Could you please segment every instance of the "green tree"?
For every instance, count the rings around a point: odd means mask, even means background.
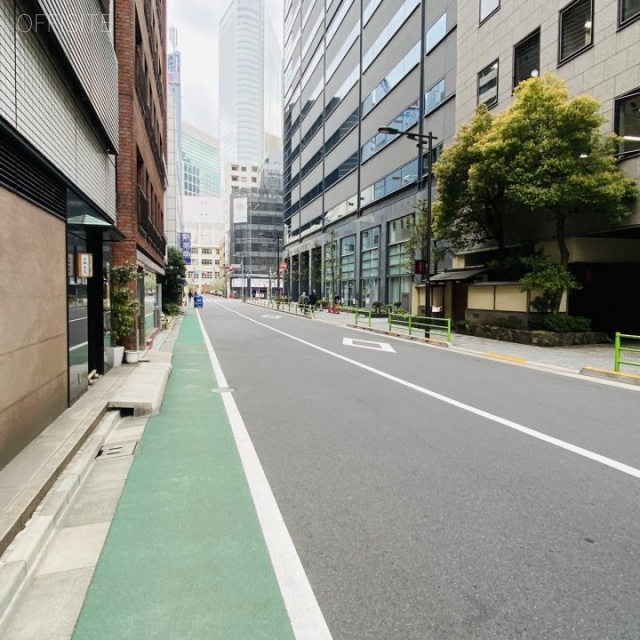
[[[133,346],[135,342],[134,332],[139,306],[135,298],[136,294],[136,284],[138,275],[136,265],[130,262],[125,262],[120,265],[112,265],[109,272],[110,294],[110,325],[112,345],[125,346]]]
[[[525,291],[540,293],[531,303],[535,310],[541,312],[558,312],[562,296],[565,291],[579,290],[581,286],[575,279],[573,275],[557,264],[551,263],[542,253],[520,258],[520,262],[529,270],[519,281]]]
[[[506,255],[505,242],[505,219],[512,207],[505,195],[506,186],[505,173],[503,164],[484,154],[482,143],[493,127],[494,119],[485,105],[479,105],[471,122],[460,129],[453,144],[444,150],[434,167],[434,173],[437,179],[438,199],[433,206],[433,231],[435,240],[446,240],[453,251],[464,251],[480,244],[496,243],[501,259]]]
[[[181,305],[184,292],[184,283],[186,272],[186,268],[183,256],[181,251],[174,247],[169,247],[168,252],[167,263],[165,269],[165,275],[162,279],[163,291],[163,311],[167,313],[166,305],[171,304]]]
[[[631,213],[631,206],[637,195],[637,184],[622,173],[615,157],[616,144],[614,136],[604,137],[600,130],[606,119],[600,113],[600,103],[590,96],[578,96],[570,100],[564,82],[550,73],[541,78],[532,78],[520,84],[516,90],[514,102],[508,110],[496,118],[490,130],[479,143],[480,153],[485,167],[502,167],[506,198],[533,212],[541,212],[554,223],[560,259],[559,264],[563,271],[567,271],[570,257],[566,239],[567,220],[573,216],[598,215],[609,224],[616,224]]]

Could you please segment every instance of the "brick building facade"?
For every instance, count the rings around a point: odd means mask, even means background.
[[[156,281],[157,275],[162,275],[166,245],[164,234],[164,198],[167,181],[166,158],[167,125],[166,104],[166,41],[165,37],[166,5],[163,0],[115,0],[115,47],[119,65],[120,151],[117,162],[117,226],[127,239],[113,245],[113,261],[117,264],[127,261],[137,264],[139,275],[137,293],[141,311],[137,329],[137,344],[142,348],[157,319],[154,312],[160,304]],[[134,339],[132,335],[129,346],[133,346]]]

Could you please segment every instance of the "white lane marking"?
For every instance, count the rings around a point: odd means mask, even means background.
[[[222,392],[222,397],[236,442],[264,536],[296,640],[333,640],[330,632],[307,577],[247,430],[231,392]],[[219,388],[227,388],[228,384],[199,314],[197,315]]]
[[[260,322],[228,307],[223,307],[228,311],[236,314],[267,329],[275,332],[322,352],[399,384],[445,403],[530,436],[537,439],[604,465],[631,476],[640,479],[640,470],[620,462],[537,431],[510,420],[498,416],[430,390],[334,352]]]
[[[69,351],[71,351],[79,349],[87,346],[88,345],[88,341],[86,341],[84,342],[69,348]]]
[[[355,347],[375,350],[387,352],[396,353],[392,346],[387,343],[375,341],[371,341],[344,337],[343,340],[343,345]]]
[[[275,315],[265,314],[267,315],[262,315],[263,318],[272,319],[278,319],[282,317],[279,315]]]

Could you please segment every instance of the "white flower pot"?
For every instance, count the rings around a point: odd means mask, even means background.
[[[123,346],[117,346],[115,347],[106,347],[105,350],[106,359],[111,367],[116,367],[121,366],[125,350]]]
[[[139,361],[140,353],[141,352],[132,350],[129,350],[125,351],[125,359],[126,363],[131,364],[138,363]]]

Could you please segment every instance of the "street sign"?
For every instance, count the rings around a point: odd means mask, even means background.
[[[180,248],[182,252],[184,261],[187,266],[191,264],[191,233],[179,233],[179,242]]]

